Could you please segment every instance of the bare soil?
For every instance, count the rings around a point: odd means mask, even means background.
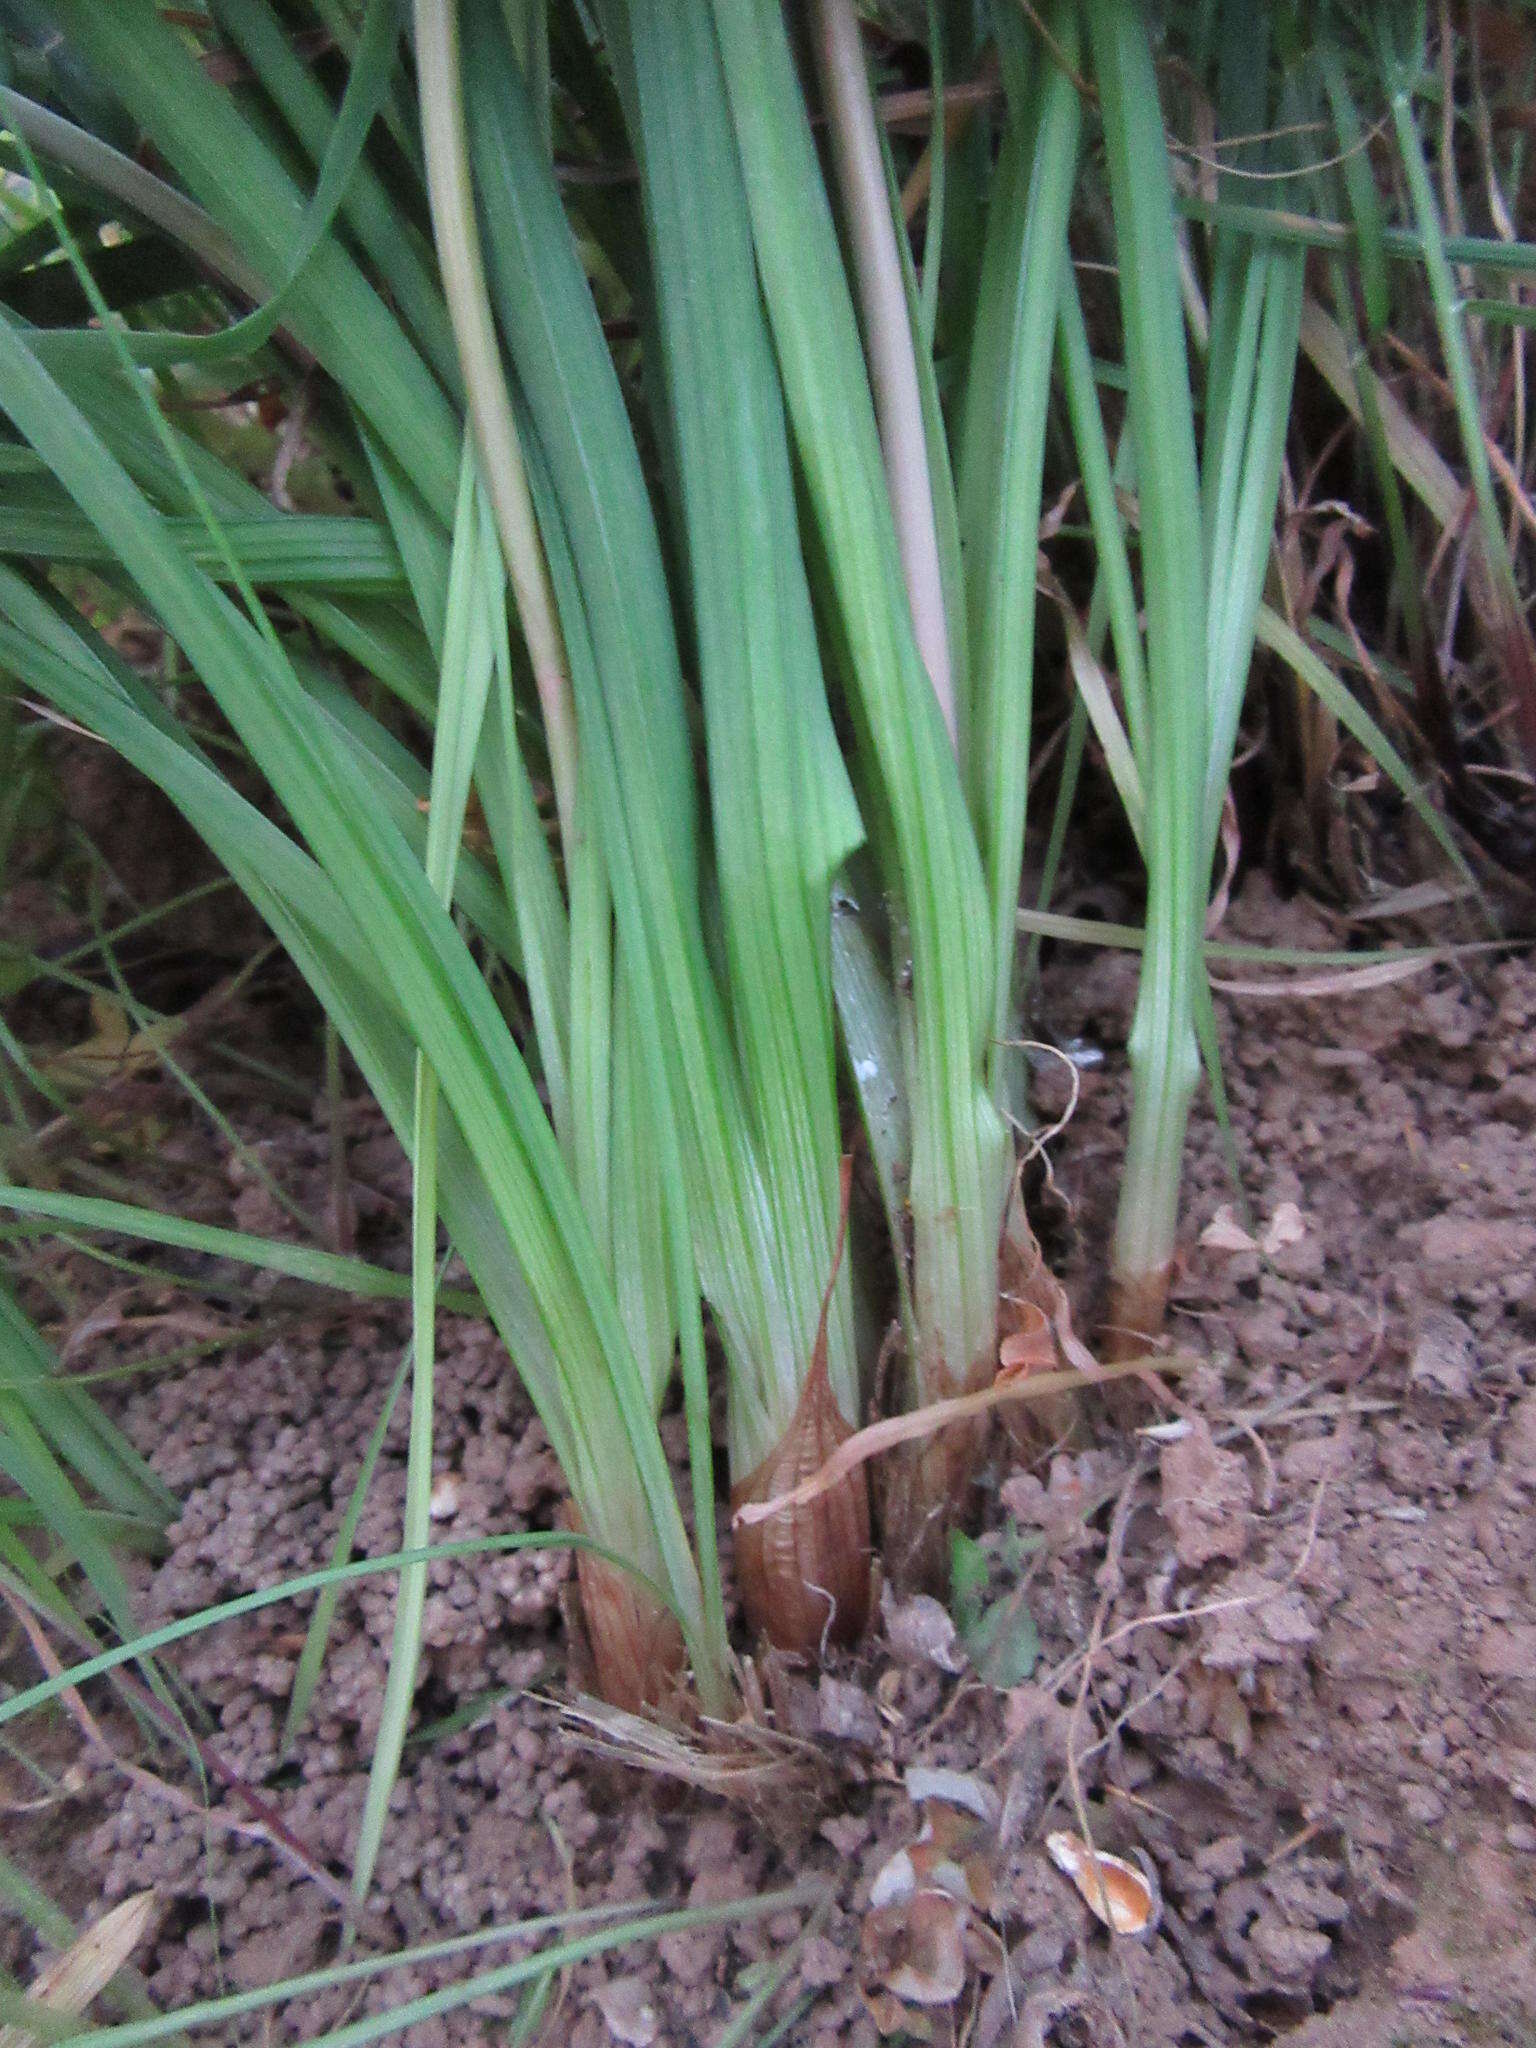
[[[1192,1132],[1173,1341],[1203,1358],[1160,1417],[1144,1399],[1100,1405],[1076,1442],[989,1475],[983,1543],[1041,1646],[1031,1675],[1006,1691],[982,1682],[937,1606],[890,1601],[863,1648],[820,1674],[777,1666],[763,1674],[767,1710],[822,1761],[772,1797],[734,1801],[593,1758],[561,1714],[567,1562],[559,1552],[433,1567],[416,1727],[380,1861],[371,1937],[404,1944],[574,1903],[720,1901],[814,1874],[831,1889],[826,1910],[668,1938],[574,1970],[536,2038],[573,2047],[716,2042],[776,1958],[789,1967],[770,2009],[807,2048],[901,2039],[1086,2048],[1286,2038],[1301,2048],[1536,2042],[1536,965],[1511,958],[1344,997],[1218,996],[1234,1127],[1260,1249],[1246,1247],[1217,1128],[1203,1108]],[[384,1578],[345,1593],[313,1715],[288,1759],[276,1751],[307,1610],[283,1605],[183,1644],[171,1664],[206,1713],[206,1742],[267,1807],[150,1746],[97,1695],[109,1757],[68,1719],[39,1736],[60,1786],[50,1798],[0,1758],[7,1847],[78,1916],[150,1885],[160,1918],[136,1960],[164,2006],[302,1971],[335,1953],[336,1905],[363,1799],[392,1619]],[[124,1380],[115,1409],[184,1505],[164,1560],[137,1573],[145,1622],[176,1616],[324,1562],[405,1338],[405,1319],[268,1281],[215,1317],[192,1295],[133,1282],[60,1253],[82,1298],[69,1364],[149,1366],[212,1331],[224,1349]],[[1090,1328],[1126,1113],[1124,1048],[1134,963],[1073,948],[1048,964],[1040,1027],[1090,1060],[1041,1210]],[[494,1339],[472,1320],[442,1318],[436,1526],[444,1537],[549,1525],[561,1497],[554,1462]],[[876,1875],[924,1826],[906,1773],[930,1765],[966,1772],[997,1796],[966,1849],[971,1904],[956,1915],[964,1982],[948,2003],[892,2002],[945,1963],[920,1927],[869,1910]],[[160,1078],[139,1079],[116,1113],[156,1117],[165,1204],[276,1233],[293,1225]],[[1161,1904],[1146,1936],[1109,1935],[1049,1860],[1044,1836],[1088,1822],[1094,1839],[1151,1872]],[[345,1158],[360,1250],[398,1261],[408,1197],[402,1159],[366,1103],[350,1104]],[[322,1103],[259,1107],[255,1090],[240,1132],[311,1214],[327,1213],[330,1148]],[[293,2042],[453,1974],[390,1976],[353,2004],[328,1993],[221,2039]],[[1229,913],[1231,933],[1289,945],[1339,943],[1332,925],[1252,881]],[[393,1425],[355,1547],[378,1555],[399,1540],[404,1414]],[[505,2040],[510,1999],[417,2025],[411,2048]],[[18,1925],[0,1926],[0,1961],[26,1978],[42,1958]],[[1068,1070],[1048,1060],[1039,1077],[1046,1113],[1066,1106]]]

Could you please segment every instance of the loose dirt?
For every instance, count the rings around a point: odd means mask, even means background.
[[[379,1867],[369,1938],[400,1945],[559,1907],[621,1899],[710,1904],[806,1876],[825,1881],[827,1904],[721,1932],[684,1932],[577,1968],[555,1989],[540,2042],[714,2043],[776,1965],[786,1973],[768,2008],[806,2048],[906,2039],[1064,2048],[1288,2039],[1298,2048],[1389,2048],[1536,2038],[1536,966],[1518,958],[1343,997],[1217,996],[1233,1124],[1252,1212],[1244,1219],[1208,1112],[1194,1120],[1172,1339],[1203,1358],[1162,1412],[1140,1399],[1089,1405],[1081,1437],[990,1473],[982,1546],[1009,1685],[984,1683],[938,1605],[890,1600],[864,1648],[819,1674],[775,1665],[762,1675],[765,1710],[821,1759],[770,1796],[735,1801],[593,1757],[560,1714],[568,1563],[558,1552],[432,1567],[416,1720]],[[148,1885],[160,1901],[156,1931],[135,1959],[165,2007],[307,1969],[336,1952],[336,1905],[363,1801],[393,1609],[383,1578],[345,1592],[312,1715],[287,1758],[277,1748],[308,1610],[287,1604],[184,1643],[170,1660],[218,1757],[265,1805],[195,1776],[97,1697],[106,1739],[150,1776],[131,1779],[66,1720],[46,1734],[54,1794],[0,1759],[8,1850],[81,1917]],[[120,1420],[184,1504],[164,1560],[137,1573],[148,1624],[324,1563],[405,1339],[404,1319],[265,1281],[211,1318],[225,1349],[122,1382]],[[1134,963],[1075,948],[1049,961],[1038,1027],[1088,1063],[1039,1208],[1086,1327],[1109,1225],[1126,1109],[1124,1054]],[[445,1538],[549,1525],[561,1497],[554,1463],[494,1340],[471,1320],[442,1318],[434,1527]],[[210,1137],[158,1079],[130,1107],[161,1117],[166,1199],[254,1229],[292,1229],[248,1164],[227,1159],[209,1190]],[[102,1320],[70,1349],[71,1365],[151,1365],[187,1337],[143,1319],[188,1314],[195,1301],[59,1256]],[[347,1168],[361,1251],[398,1261],[408,1197],[400,1155],[366,1103],[348,1108]],[[1044,1851],[1052,1830],[1083,1831],[1148,1874],[1156,1908],[1145,1936],[1109,1935]],[[298,1104],[241,1132],[309,1213],[324,1214],[331,1181],[323,1106]],[[330,1992],[222,2032],[221,2041],[296,2041],[465,1973],[460,1964],[388,1977],[357,1999]],[[1231,935],[1293,945],[1338,943],[1321,916],[1251,881],[1228,916]],[[378,1555],[397,1545],[404,1474],[404,1413],[392,1424],[354,1550]],[[512,1998],[418,2023],[412,2048],[506,2040]],[[871,1909],[871,1888],[928,1822],[915,1865],[950,1855],[939,1889]],[[932,1766],[962,1773],[976,1817],[914,1800]],[[0,1960],[26,1979],[42,1957],[17,1924],[0,1931]],[[1065,1105],[1067,1068],[1047,1059],[1039,1083],[1047,1114]]]

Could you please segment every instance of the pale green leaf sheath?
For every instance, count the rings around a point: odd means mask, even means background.
[[[1140,500],[1148,705],[1146,787],[1148,902],[1142,972],[1130,1044],[1134,1100],[1111,1264],[1116,1289],[1110,1323],[1134,1342],[1146,1328],[1159,1326],[1177,1220],[1179,1165],[1199,1061],[1193,1018],[1205,897],[1203,808],[1207,728],[1205,575],[1198,544],[1201,514],[1191,392],[1180,302],[1170,174],[1146,21],[1136,0],[1087,0],[1090,45],[1101,96],[1110,187],[1120,254],[1119,277],[1129,383],[1129,414]]]
[[[788,1455],[784,1440],[800,1428],[822,1299],[831,1280],[839,1159],[829,958],[830,878],[859,837],[859,822],[828,718],[796,523],[782,402],[753,267],[750,225],[706,0],[640,0],[606,15],[636,140],[656,269],[667,417],[676,439],[704,706],[714,840],[722,902],[732,1027],[793,1348],[782,1358],[732,1362],[733,1478],[764,1485]],[[825,1372],[844,1429],[857,1419],[857,1377],[846,1276],[839,1276],[828,1327]],[[824,1585],[833,1564],[804,1557],[800,1576]],[[838,1633],[857,1632],[848,1599],[839,1602]],[[754,1382],[764,1421],[756,1427],[747,1395]],[[820,1636],[826,1607],[808,1620]]]
[[[1063,62],[1039,63],[1028,103],[1012,110],[992,195],[961,432],[958,489],[970,646],[970,689],[961,702],[961,760],[985,865],[994,940],[994,1042],[989,1061],[995,1099],[1007,1103],[1015,925],[1023,851],[1033,685],[1037,547],[1045,437],[1059,292],[1067,257],[1067,221],[1075,180],[1080,125],[1079,94],[1063,65],[1078,61],[1076,5],[1055,7],[1048,22]]]
[[[984,1066],[995,1013],[995,973],[981,862],[948,732],[915,641],[858,329],[782,18],[772,0],[716,0],[714,11],[751,215],[757,262],[793,435],[830,584],[833,624],[868,775],[884,815],[880,837],[911,949],[911,1055],[907,1078],[912,1132],[910,1198],[917,1389],[929,1399],[995,1369],[999,1237],[1007,1182],[1007,1131],[986,1090]],[[908,962],[896,960],[893,971],[905,982]]]
[[[491,17],[471,9],[466,28],[466,81],[471,139],[497,313],[537,435],[541,462],[529,464],[569,654],[582,741],[621,933],[635,948],[633,971],[672,1015],[663,1051],[680,1111],[691,1118],[690,1188],[713,1188],[714,1272],[738,1291],[717,1313],[741,1316],[741,1333],[771,1330],[776,1313],[771,1263],[757,1253],[764,1220],[750,1144],[735,1143],[743,1113],[704,947],[698,904],[697,802],[674,630],[654,522],[623,401],[515,65]],[[712,1230],[707,1216],[694,1224],[706,1239]]]

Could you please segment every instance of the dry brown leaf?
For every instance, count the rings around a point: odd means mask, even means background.
[[[37,1061],[38,1068],[57,1086],[69,1092],[87,1092],[106,1081],[153,1070],[162,1049],[172,1042],[183,1027],[183,1019],[170,1016],[142,1029],[135,1029],[125,1008],[109,995],[95,994],[90,998],[91,1034],[75,1045],[52,1053]]]
[[[868,1996],[884,1991],[904,2003],[923,2007],[950,2004],[960,1997],[967,1976],[963,1937],[970,1910],[966,1903],[940,1890],[924,1890],[867,1914],[861,1932],[861,1974]]]
[[[998,1381],[1005,1381],[1024,1377],[1037,1372],[1056,1370],[1059,1363],[1050,1325],[1044,1311],[1035,1303],[1020,1304],[1021,1326],[1003,1337],[999,1349]]]
[[[849,1646],[861,1636],[868,1621],[872,1589],[870,1516],[867,1477],[858,1464],[849,1465],[808,1500],[795,1497],[800,1483],[826,1474],[854,1434],[831,1388],[827,1362],[828,1317],[844,1247],[851,1190],[851,1156],[841,1162],[841,1204],[832,1260],[806,1379],[792,1419],[775,1449],[732,1488],[737,1584],[749,1623],[779,1650],[811,1656],[823,1654],[828,1642]],[[762,1502],[778,1503],[771,1514],[755,1517],[749,1509]]]
[[[1152,1884],[1140,1869],[1119,1856],[1093,1850],[1079,1834],[1060,1830],[1047,1837],[1045,1846],[1053,1862],[1067,1875],[1095,1916],[1115,1933],[1141,1936],[1150,1929],[1156,1916],[1157,1900]]]
[[[933,2037],[933,2024],[923,2015],[908,2007],[888,1991],[865,1991],[863,1995],[867,2009],[880,2035],[884,2038],[899,2035],[905,2041],[931,2041]]]
[[[1230,1252],[1246,1252],[1258,1249],[1257,1242],[1238,1220],[1233,1204],[1223,1204],[1218,1209],[1210,1222],[1200,1234],[1199,1243],[1208,1249]]]
[[[995,1788],[985,1779],[973,1773],[932,1766],[912,1766],[905,1772],[905,1787],[913,1803],[920,1806],[933,1800],[965,1811],[987,1826],[995,1827],[1000,1816],[1001,1804]]]
[[[966,1937],[973,1910],[990,1916],[996,1903],[993,1864],[997,1846],[998,1796],[990,1784],[975,1775],[942,1768],[915,1767],[906,1774],[907,1791],[924,1816],[918,1839],[889,1855],[874,1876],[860,1938],[859,1986],[881,2034],[903,2031],[928,2039],[920,2009],[950,2004],[961,1995],[967,1976]]]
[[[1223,863],[1221,875],[1207,911],[1205,926],[1206,938],[1215,937],[1225,917],[1241,853],[1241,836],[1237,811],[1230,787],[1224,796],[1219,837]]]
[[[1306,1235],[1306,1223],[1299,1208],[1294,1202],[1286,1201],[1278,1204],[1260,1237],[1260,1249],[1270,1258],[1279,1250],[1302,1241]]]
[[[1222,1204],[1200,1235],[1199,1243],[1207,1249],[1237,1253],[1259,1250],[1268,1258],[1290,1245],[1300,1242],[1306,1235],[1306,1224],[1302,1212],[1294,1202],[1286,1201],[1278,1205],[1256,1239],[1239,1221],[1233,1204]]]
[[[25,1999],[54,2014],[68,2016],[79,2015],[118,1973],[147,1930],[158,1902],[154,1891],[148,1890],[130,1896],[90,1926],[72,1945],[42,1970],[26,1990]],[[0,2028],[0,2048],[33,2048],[43,2037],[22,2026],[13,2024]]]
[[[1015,1374],[1037,1371],[1048,1365],[1071,1367],[1091,1381],[1101,1374],[1099,1363],[1075,1332],[1070,1302],[1063,1287],[1047,1265],[1024,1210],[1022,1196],[1016,1186],[1009,1208],[1000,1260],[1000,1320],[1005,1348],[1013,1338],[1022,1339],[1022,1351],[1012,1369]],[[1051,1354],[1036,1364],[1036,1349],[1044,1340]],[[1011,1308],[1014,1329],[1007,1328]]]
[[[1441,954],[1426,952],[1368,963],[1355,968],[1341,968],[1312,974],[1300,973],[1257,981],[1211,976],[1211,987],[1223,994],[1245,997],[1308,1000],[1364,993],[1401,982],[1440,964]]]
[[[1199,1362],[1193,1354],[1169,1353],[1152,1358],[1142,1356],[1101,1367],[1095,1365],[1090,1375],[1075,1369],[1000,1377],[975,1392],[934,1402],[906,1414],[886,1417],[855,1432],[814,1473],[787,1492],[764,1501],[745,1501],[733,1509],[732,1524],[737,1530],[767,1521],[784,1510],[816,1499],[869,1459],[900,1446],[934,1436],[938,1431],[1018,1402],[1031,1402],[1134,1376],[1145,1385],[1157,1385],[1163,1375],[1189,1370]]]
[[[1252,1717],[1239,1685],[1229,1672],[1207,1671],[1194,1667],[1185,1678],[1193,1707],[1210,1733],[1225,1744],[1235,1756],[1244,1757],[1251,1751],[1253,1738]]]
[[[914,1842],[895,1851],[881,1866],[871,1885],[870,1906],[879,1910],[909,1900],[923,1891],[941,1891],[963,1903],[990,1910],[994,1890],[989,1854],[995,1845],[995,1827],[938,1798],[926,1807],[922,1830]]]
[[[931,1595],[919,1594],[900,1602],[887,1582],[881,1593],[881,1615],[888,1647],[903,1664],[931,1664],[949,1673],[964,1671],[967,1659],[959,1644],[957,1628],[947,1609]]]

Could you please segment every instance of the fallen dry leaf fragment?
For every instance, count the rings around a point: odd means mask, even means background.
[[[1004,1380],[1026,1376],[1033,1372],[1055,1370],[1059,1364],[1051,1327],[1043,1310],[1030,1302],[1019,1309],[1020,1327],[1004,1336],[999,1347],[998,1378]]]
[[[1200,1234],[1199,1243],[1208,1249],[1231,1252],[1253,1251],[1258,1248],[1257,1242],[1238,1220],[1233,1205],[1224,1203],[1217,1210],[1211,1221]]]
[[[820,1733],[832,1739],[874,1748],[880,1740],[882,1725],[878,1707],[866,1687],[837,1679],[825,1673],[820,1678],[817,1689],[817,1725]]]
[[[937,1767],[912,1766],[905,1773],[906,1790],[914,1805],[937,1801],[962,1809],[989,1826],[995,1826],[1000,1812],[1000,1802],[995,1787],[975,1774]]]
[[[1199,1243],[1207,1249],[1234,1253],[1259,1251],[1269,1258],[1288,1246],[1301,1242],[1306,1235],[1306,1222],[1296,1202],[1287,1200],[1279,1203],[1257,1238],[1243,1226],[1232,1204],[1222,1204],[1200,1235]]]
[[[870,1904],[872,1909],[879,1910],[910,1898],[917,1889],[917,1873],[910,1848],[903,1847],[897,1850],[882,1864],[871,1885]]]
[[[992,1902],[992,1883],[987,1851],[991,1848],[992,1829],[961,1809],[937,1802],[928,1811],[917,1841],[895,1851],[882,1865],[871,1885],[870,1906],[877,1909],[893,1905],[924,1891],[942,1891],[961,1902],[989,1910]]]
[[[926,1890],[867,1914],[861,1932],[861,1973],[869,1995],[883,1990],[904,2003],[925,2007],[953,2003],[964,1989],[966,1970],[963,1935],[970,1911],[966,1903],[938,1890]]]
[[[899,2036],[906,2042],[927,2042],[933,2040],[933,2024],[921,2013],[906,2005],[889,1992],[880,1991],[863,1993],[867,2008],[881,2038]]]
[[[952,1617],[940,1602],[931,1595],[919,1594],[898,1603],[888,1583],[882,1591],[881,1610],[888,1645],[895,1656],[905,1664],[931,1663],[950,1674],[964,1671],[967,1661]]]
[[[924,1817],[917,1839],[888,1856],[874,1876],[860,1938],[860,1987],[870,2013],[883,2036],[902,2031],[919,2039],[930,2038],[920,2008],[947,2005],[960,1996],[967,1977],[966,1937],[973,1912],[991,1915],[995,1904],[994,1862],[1000,1805],[995,1788],[975,1774],[934,1767],[912,1767],[906,1774],[907,1792]]]
[[[87,1092],[106,1081],[153,1070],[161,1051],[172,1042],[182,1028],[185,1020],[171,1015],[137,1030],[124,1006],[113,997],[99,993],[90,998],[91,1033],[83,1041],[42,1057],[36,1064],[58,1087],[73,1093]]]
[[[1278,1204],[1261,1235],[1259,1248],[1269,1257],[1285,1247],[1301,1242],[1306,1234],[1306,1225],[1300,1209],[1294,1202],[1285,1201]]]
[[[1111,1853],[1094,1851],[1077,1833],[1058,1831],[1047,1837],[1045,1847],[1055,1865],[1068,1876],[1094,1915],[1116,1934],[1142,1935],[1150,1929],[1156,1916],[1157,1898],[1149,1879],[1135,1865]]]
[[[1252,1715],[1239,1684],[1229,1672],[1204,1670],[1196,1666],[1186,1676],[1193,1709],[1202,1714],[1209,1733],[1227,1745],[1237,1757],[1245,1756],[1251,1750],[1253,1738]]]
[[[80,2015],[121,1969],[149,1927],[156,1905],[156,1893],[146,1890],[130,1896],[100,1918],[34,1979],[25,1992],[27,2001],[56,2016]],[[32,2048],[35,2041],[53,2038],[54,2028],[42,2035],[18,2024],[0,2028],[0,2048]]]

